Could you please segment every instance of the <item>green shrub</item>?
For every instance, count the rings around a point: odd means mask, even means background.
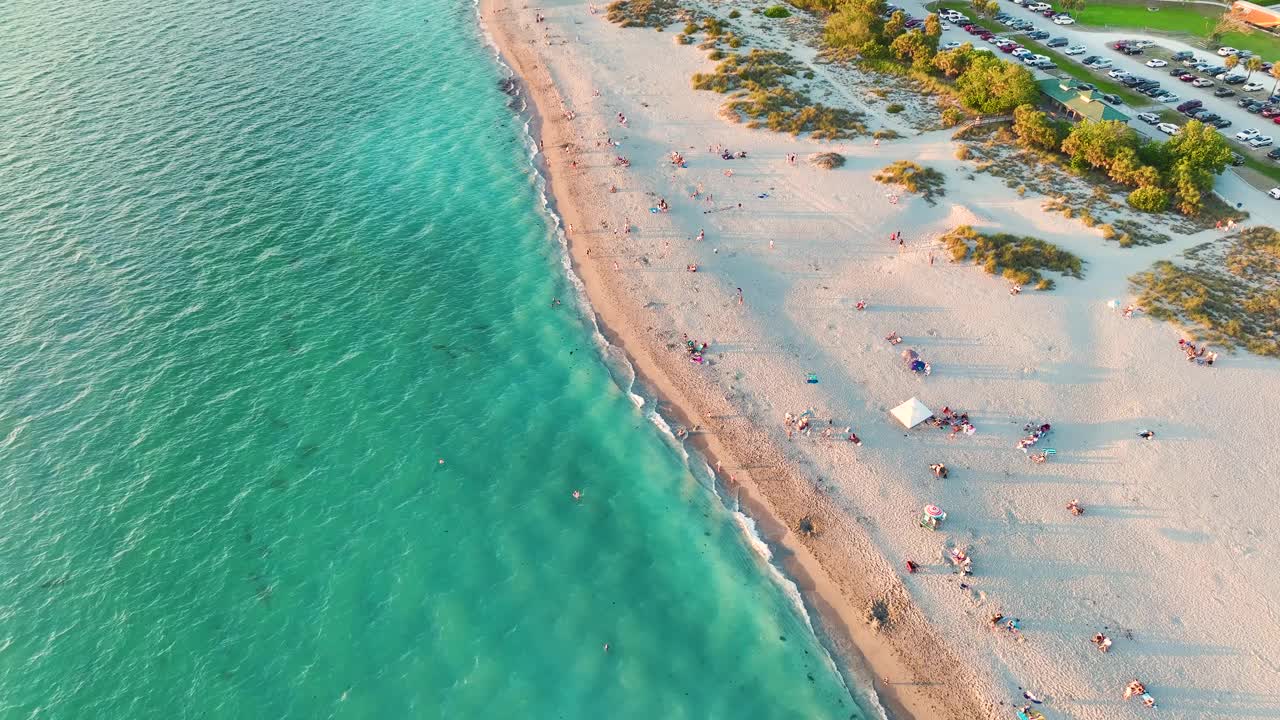
[[[692,39],[688,35],[682,34],[678,34],[675,39],[676,39],[677,43],[686,45],[692,43]]]
[[[882,128],[877,130],[873,133],[873,137],[877,139],[897,139],[901,137],[899,133],[891,129],[886,128]]]
[[[903,105],[896,103],[891,103],[885,107],[885,112],[893,114],[901,113],[905,109]]]
[[[967,160],[972,157],[972,153],[970,149],[967,145],[962,145],[955,151],[955,157],[960,160]]]
[[[728,43],[731,48],[739,48],[743,45],[742,40],[739,36],[735,35],[729,35]]]
[[[722,60],[727,56],[722,50],[716,49],[710,52],[708,56],[710,60],[717,61]],[[696,81],[697,75],[695,75],[695,83]]]
[[[683,30],[684,34],[689,35],[693,35],[697,33],[700,29],[698,25],[691,22],[686,24]]]
[[[766,9],[763,14],[769,18],[778,19],[790,17],[791,13],[787,8],[781,5],[774,5]]]
[[[808,70],[803,73],[802,78],[810,80],[815,79],[816,75],[813,70]]]
[[[736,8],[728,13],[728,17],[731,19],[735,19],[740,18],[741,14]]]

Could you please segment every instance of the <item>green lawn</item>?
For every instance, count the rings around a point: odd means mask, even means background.
[[[1221,13],[1219,9],[1212,6],[1189,4],[1181,7],[1164,2],[1156,12],[1148,11],[1146,2],[1127,0],[1108,0],[1098,3],[1088,2],[1084,8],[1073,13],[1080,25],[1185,35],[1196,44],[1211,50],[1223,45],[1250,50],[1268,59],[1280,59],[1280,37],[1258,30],[1246,33],[1232,32],[1224,34],[1219,42],[1210,43],[1208,39]]]
[[[1148,11],[1145,4],[1125,4],[1109,2],[1103,4],[1087,3],[1083,9],[1073,13],[1080,24],[1117,28],[1126,28],[1188,34],[1203,38],[1208,36],[1215,24],[1218,13],[1211,12],[1218,9],[1211,6],[1189,6],[1184,8],[1166,4],[1162,4],[1157,12]]]

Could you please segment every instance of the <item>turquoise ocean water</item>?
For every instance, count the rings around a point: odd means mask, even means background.
[[[578,301],[531,165],[522,123],[497,85],[503,71],[480,34],[470,2],[379,0],[365,3],[16,0],[0,16],[0,718],[862,718],[789,592],[749,543],[742,526],[628,392],[626,367],[608,362]]]

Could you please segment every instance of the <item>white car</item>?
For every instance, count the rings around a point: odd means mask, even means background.
[[[1235,138],[1240,141],[1248,141],[1260,134],[1259,130],[1255,128],[1248,128],[1236,133]]]
[[[958,48],[963,44],[957,41],[949,41],[942,43],[939,47],[940,50],[949,50]]]
[[[1259,135],[1248,141],[1248,144],[1252,147],[1259,148],[1271,145],[1273,141],[1272,137],[1263,135]]]
[[[1157,100],[1167,103],[1176,103],[1180,100],[1179,96],[1175,94],[1170,92],[1166,92],[1165,94],[1156,97]]]
[[[1042,2],[1037,2],[1037,3],[1027,6],[1028,9],[1037,12],[1041,12],[1052,9],[1048,3]]]
[[[1071,17],[1067,15],[1058,15],[1053,18],[1053,23],[1060,25],[1067,25],[1074,24],[1075,20]]]
[[[949,23],[945,21],[940,21],[940,28],[945,31],[946,30],[950,30],[953,26]]]
[[[1180,130],[1179,126],[1169,123],[1161,123],[1156,126],[1158,130],[1166,134],[1171,135],[1177,134]]]
[[[1140,40],[1136,41],[1133,41],[1127,44],[1131,47],[1135,47],[1141,49],[1145,49],[1154,46],[1154,42],[1146,40]]]
[[[1159,116],[1153,113],[1145,112],[1137,115],[1136,118],[1145,123],[1151,125],[1157,125],[1160,121]]]
[[[1280,187],[1276,188],[1272,188],[1266,193],[1271,197],[1275,199],[1280,199]]]
[[[1217,51],[1217,55],[1224,57],[1231,55],[1239,54],[1239,50],[1228,46],[1223,46],[1225,47],[1220,47]]]
[[[1020,47],[1013,50],[1011,53],[1014,57],[1017,57],[1021,58],[1035,54],[1029,50]]]
[[[1068,48],[1064,51],[1066,55],[1077,55],[1084,54],[1087,50],[1086,46],[1080,45],[1076,45]]]
[[[1160,68],[1165,67],[1168,65],[1167,61],[1160,59],[1150,59],[1145,64],[1146,66],[1152,68]]]
[[[1251,82],[1245,85],[1240,89],[1245,92],[1256,92],[1263,89],[1263,85],[1259,83],[1255,82]]]
[[[1101,58],[1090,64],[1089,67],[1099,70],[1103,70],[1112,66],[1112,60],[1105,58]]]
[[[1209,87],[1214,85],[1213,81],[1206,78],[1197,78],[1191,82],[1192,86],[1200,88]]]
[[[1024,63],[1028,65],[1038,65],[1044,62],[1052,62],[1047,56],[1036,54],[1022,57]]]
[[[1126,71],[1120,68],[1116,68],[1107,73],[1109,77],[1115,79],[1120,79],[1125,77],[1130,74]]]

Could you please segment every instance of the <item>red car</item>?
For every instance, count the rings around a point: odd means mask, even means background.
[[[964,30],[972,34],[976,30],[980,27],[972,24],[968,24],[963,26]]]
[[[1280,108],[1276,108],[1275,106],[1266,106],[1260,113],[1263,118],[1272,118],[1280,116]]]
[[[1050,10],[1046,10],[1041,13],[1044,17],[1048,18],[1052,18],[1057,12],[1051,9]]]
[[[1022,46],[1015,44],[1009,44],[1000,47],[1000,50],[1005,53],[1012,53],[1016,49],[1020,48]]]
[[[1272,120],[1274,124],[1280,125],[1280,115],[1275,115],[1277,116],[1273,116]]]
[[[1190,82],[1194,80],[1196,76],[1190,73],[1185,73],[1177,78],[1183,82]]]

